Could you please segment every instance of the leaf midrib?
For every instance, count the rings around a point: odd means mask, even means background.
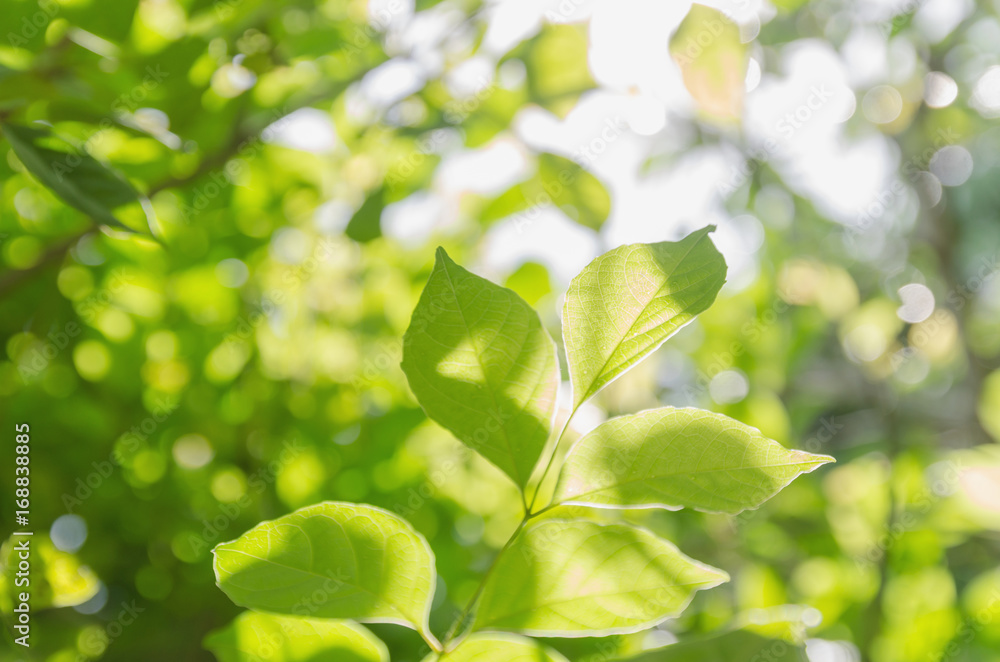
[[[663,590],[663,586],[652,587],[596,594],[588,594],[540,603],[527,608],[508,612],[501,617],[495,618],[481,625],[487,626],[498,623],[503,618],[507,618],[541,609],[587,599],[597,599],[606,597],[621,596],[633,594],[640,594],[646,592]],[[669,588],[676,588],[681,589],[709,585],[715,578],[711,578],[704,581],[680,584],[671,584]],[[692,596],[688,595],[682,602],[688,600]]]
[[[482,362],[482,355],[466,319],[460,299],[449,269],[447,256],[442,261],[443,271],[447,282],[455,298],[456,308],[475,351],[476,360],[483,375],[484,384],[489,395],[495,411],[499,412],[499,407],[497,399],[485,367]],[[499,421],[499,429],[508,451],[511,467],[515,475],[513,476],[518,485],[522,485],[521,475],[511,441],[504,423]]]
[[[568,500],[570,501],[622,486],[685,475],[699,475],[722,472],[748,471],[756,469],[763,469],[783,467],[792,467],[825,464],[821,461],[813,462],[791,462],[744,467],[722,468],[692,471],[679,471],[660,474],[617,482],[611,485],[579,494],[572,495]]]
[[[631,334],[643,313],[664,289],[679,267],[709,233],[706,232],[694,242],[688,250],[679,258],[669,274],[665,275],[662,283],[637,312],[628,329],[618,340],[606,358],[603,365],[596,373],[588,387],[586,393],[579,402],[581,404],[597,393],[592,390],[603,374],[615,353],[621,347],[622,341]],[[625,258],[624,264],[628,263],[629,256]]]
[[[99,201],[92,199],[86,192],[82,190],[70,179],[67,178],[59,182],[71,191],[78,202],[83,204],[89,209],[85,210],[76,208],[80,211],[95,219],[131,230],[125,226],[107,210],[102,207]],[[15,149],[15,153],[24,162],[24,156],[16,150],[16,145],[20,143],[23,151],[27,152],[30,159],[38,169],[48,171],[52,177],[51,170],[43,160],[38,158],[37,149],[31,142],[26,143],[13,131],[8,130],[3,133],[7,139]],[[32,175],[40,179],[32,170]],[[9,128],[10,124],[4,126]],[[67,201],[71,206],[75,206]]]
[[[299,568],[275,561],[271,559],[258,556],[242,550],[234,549],[223,549],[224,551],[243,555],[265,563],[327,581],[330,577],[319,574],[310,570]],[[337,580],[373,597],[379,602],[383,602],[393,608],[399,616],[406,618],[409,622],[410,618],[403,609],[392,601],[384,597],[361,585],[338,578]],[[352,549],[356,556],[356,551],[351,544]],[[230,573],[230,577],[234,576],[234,573]],[[242,590],[254,590],[256,589],[244,589]],[[420,625],[415,622],[414,625]]]

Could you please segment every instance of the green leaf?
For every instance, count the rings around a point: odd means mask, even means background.
[[[641,631],[682,612],[697,590],[711,588],[729,579],[725,573],[692,560],[681,553],[671,544],[643,529],[623,524],[602,524],[590,521],[545,520],[522,531],[498,560],[486,583],[473,623],[473,630],[502,630],[540,636],[591,636]]]
[[[983,381],[977,409],[978,416],[983,428],[995,441],[1000,441],[1000,369],[989,374]]]
[[[457,99],[446,104],[444,108],[444,118],[449,124],[460,125],[465,135],[465,146],[473,148],[484,146],[501,132],[508,130],[515,115],[527,102],[527,91],[522,88],[510,90],[494,85],[474,95],[472,99]]]
[[[684,84],[706,118],[725,123],[738,122],[742,115],[747,71],[749,63],[749,52],[747,44],[742,43],[739,27],[722,12],[716,9],[695,3],[670,40],[670,54],[681,69]]]
[[[261,523],[235,541],[218,545],[213,551],[217,584],[235,604],[248,608],[283,614],[324,618],[347,618],[363,622],[394,623],[410,626],[428,633],[427,620],[436,579],[433,554],[423,537],[404,519],[388,511],[371,506],[336,502],[327,502],[304,508],[273,521]]]
[[[574,161],[548,153],[540,155],[539,175],[543,182],[548,182],[546,192],[550,194],[555,205],[576,222],[591,229],[599,230],[607,219],[611,210],[611,198],[601,181]]]
[[[582,24],[558,24],[544,23],[539,34],[503,59],[520,58],[526,63],[527,84],[530,99],[563,119],[575,105],[579,95],[597,86],[589,70],[587,26]]]
[[[524,263],[506,279],[504,285],[513,290],[528,303],[533,306],[543,297],[552,293],[552,284],[548,271],[544,265],[529,261]]]
[[[47,535],[39,533],[30,538],[12,535],[0,547],[0,613],[11,614],[19,594],[25,591],[24,585],[17,585],[18,579],[30,581],[30,607],[34,610],[75,606],[85,603],[99,592],[101,583],[96,574],[73,554],[57,549]],[[22,547],[26,542],[30,545],[31,567],[28,575],[19,577]]]
[[[732,661],[807,662],[807,658],[802,647],[777,639],[770,639],[745,630],[739,630],[722,634],[678,643],[644,653],[635,657],[628,658],[626,662],[683,662]]]
[[[488,223],[530,208],[552,204],[556,206],[577,223],[595,230],[600,229],[609,216],[611,208],[611,199],[604,185],[594,176],[574,161],[550,153],[541,153],[539,157],[538,171],[535,177],[512,187],[492,201],[481,213],[481,221]]]
[[[41,128],[19,126],[3,123],[0,127],[15,153],[26,169],[63,201],[89,216],[95,221],[135,232],[115,217],[111,210],[139,199],[133,188],[84,151],[76,149]]]
[[[496,662],[568,662],[563,655],[531,639],[505,634],[474,634],[463,640],[455,650],[437,657],[433,654],[425,658],[424,662]]]
[[[626,245],[615,249],[592,261],[570,284],[563,311],[563,331],[576,408],[655,350],[670,336],[711,305],[725,281],[726,263],[707,236],[715,227],[708,226],[677,242]]]
[[[364,202],[351,218],[345,230],[345,235],[358,243],[367,243],[381,236],[381,216],[386,204],[384,188],[379,188],[368,196]]]
[[[210,633],[204,640],[204,646],[214,654],[220,662],[256,662],[260,660],[271,662],[390,662],[386,646],[364,627],[349,621],[326,620],[281,616],[252,612],[244,612],[225,628]]]
[[[452,261],[443,249],[438,249],[436,264],[414,312],[404,339],[402,367],[416,396],[428,416],[452,432],[458,439],[484,456],[524,488],[550,433],[558,384],[558,367],[554,342],[539,321],[538,314],[514,292],[472,274]]]
[[[734,514],[757,507],[777,493],[797,477],[833,460],[829,457],[788,449],[762,435],[759,430],[722,415],[693,408],[662,408],[610,420],[587,434],[571,449],[562,468],[554,499],[558,503],[617,508],[660,507],[674,510],[687,507],[704,511]]]

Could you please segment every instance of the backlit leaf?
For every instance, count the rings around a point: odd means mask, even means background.
[[[680,68],[685,85],[703,113],[709,118],[724,122],[738,121],[742,115],[746,78],[749,61],[748,46],[742,43],[739,27],[719,10],[699,4],[693,4],[690,11],[670,40],[670,54]]]
[[[580,405],[656,349],[675,332],[712,304],[725,281],[726,263],[707,236],[715,227],[709,226],[695,232],[678,242],[627,245],[614,249],[591,262],[570,284],[563,311],[563,331],[573,389],[574,406]]]
[[[214,549],[216,581],[233,602],[243,607],[282,614],[323,618],[346,618],[366,622],[383,622],[404,624],[425,632],[436,578],[433,555],[425,540],[402,517],[372,506],[333,502],[327,502],[301,509],[278,519],[260,524],[236,540],[219,545]]]
[[[95,221],[132,231],[115,217],[112,210],[123,205],[138,200],[138,195],[133,188],[84,151],[73,148],[38,126],[28,127],[3,123],[0,128],[20,161],[40,182],[65,202],[91,217]]]
[[[345,230],[345,235],[360,243],[366,243],[381,236],[381,216],[386,204],[384,188],[380,188],[370,194],[349,221]]]
[[[688,508],[733,514],[759,506],[799,476],[833,460],[829,457],[788,449],[765,437],[756,429],[719,414],[692,408],[663,408],[609,420],[583,437],[571,450],[562,469],[554,502],[617,508],[656,506],[671,509]]]
[[[668,542],[643,529],[624,524],[601,524],[590,521],[545,520],[524,529],[498,560],[486,584],[473,623],[473,630],[511,631],[540,636],[589,636],[640,631],[678,614],[687,606],[696,591],[713,587],[729,579],[725,573],[688,558]]]
[[[586,26],[577,24],[555,24],[545,23],[537,36],[528,41],[522,49],[515,50],[510,57],[521,57],[527,65],[527,85],[530,99],[563,118],[575,104],[580,94],[596,87],[588,63],[588,39]]]
[[[611,199],[604,185],[593,175],[576,162],[553,154],[543,153],[539,155],[538,173],[532,178],[516,185],[499,196],[482,211],[481,220],[488,223],[530,209],[553,205],[579,224],[592,229],[599,229],[607,219],[611,209]]]
[[[541,324],[536,312],[511,290],[500,287],[461,268],[439,248],[436,263],[405,334],[402,366],[412,389],[428,416],[452,432],[461,441],[478,452],[524,487],[551,431],[558,377],[554,342]]]
[[[97,594],[101,585],[97,575],[74,554],[57,549],[50,539],[45,534],[38,534],[31,537],[12,536],[0,546],[0,613],[10,614],[19,594],[30,588],[30,606],[34,610],[75,606],[85,603]],[[27,575],[18,576],[26,542],[30,559],[30,569]],[[26,578],[31,584],[17,584],[19,579],[23,582]]]
[[[567,662],[566,658],[557,652],[530,639],[507,634],[493,633],[489,634],[475,634],[462,641],[455,650],[437,657],[433,654],[425,658],[424,662],[486,662]]]
[[[720,635],[705,637],[689,641],[684,641],[644,653],[628,659],[622,662],[674,662],[739,661],[808,662],[803,648],[779,639],[770,639],[745,630],[737,630]]]
[[[389,656],[385,645],[363,626],[347,621],[280,616],[254,612],[244,612],[225,628],[209,633],[203,644],[222,662],[256,662],[264,659],[270,662],[389,662]]]

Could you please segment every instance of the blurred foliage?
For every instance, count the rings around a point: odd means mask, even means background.
[[[261,0],[5,0],[0,11],[0,338],[0,430],[26,420],[32,427],[32,525],[41,548],[34,562],[49,584],[34,616],[34,660],[212,660],[202,643],[208,632],[228,629],[239,612],[213,584],[210,549],[260,522],[323,499],[367,502],[405,515],[437,550],[437,569],[452,594],[439,589],[430,624],[441,632],[475,589],[475,580],[516,525],[516,491],[493,467],[465,453],[445,431],[425,421],[399,369],[401,338],[440,243],[459,261],[473,263],[485,253],[491,229],[535,199],[567,156],[515,141],[534,172],[508,190],[467,192],[448,201],[433,232],[389,233],[393,204],[435,190],[443,156],[514,140],[511,128],[526,110],[566,118],[584,97],[602,93],[587,65],[588,24],[544,22],[500,53],[482,53],[490,13],[473,1],[417,2],[413,17],[400,1],[371,12],[362,0],[266,3]],[[808,636],[815,659],[996,661],[1000,642],[1000,316],[997,128],[972,94],[978,78],[999,61],[997,4],[980,2],[938,41],[927,40],[910,19],[920,3],[907,3],[876,38],[911,57],[898,118],[875,126],[861,112],[870,85],[856,85],[857,111],[843,127],[850,140],[878,134],[892,145],[914,213],[868,234],[837,221],[784,170],[757,156],[738,131],[677,113],[663,132],[639,141],[650,163],[638,180],[675,167],[685,152],[713,147],[741,152],[751,168],[722,200],[728,217],[757,216],[763,235],[754,271],[668,347],[604,392],[591,414],[598,419],[663,404],[704,406],[746,422],[789,446],[836,456],[838,464],[802,478],[755,512],[738,516],[632,511],[622,515],[674,541],[686,553],[730,572],[732,583],[699,596],[688,611],[653,635],[545,641],[571,660],[608,659],[735,626],[769,637]],[[779,53],[808,41],[843,48],[862,2],[775,0],[749,50],[765,73],[782,74]],[[585,162],[578,177],[551,201],[583,231],[611,224],[617,199]],[[537,308],[557,339],[557,274],[539,258],[526,256],[501,277]],[[128,233],[59,187],[94,173],[88,155],[139,194],[102,199]],[[318,115],[337,128],[329,149],[302,151],[276,139],[286,117]],[[977,166],[966,182],[943,189],[924,175],[943,142],[967,148]],[[71,166],[64,179],[48,180],[15,137],[37,134]],[[390,68],[430,60],[430,74],[404,93],[375,96]],[[402,627],[371,626],[397,662],[415,662],[420,639]],[[902,285],[920,282],[935,295],[934,313],[915,322],[900,316]],[[944,71],[960,83],[958,99],[942,106],[921,101],[928,71]],[[692,102],[721,103],[712,81],[730,81],[727,100],[741,96],[732,75],[713,71],[691,90]],[[470,92],[447,83],[450,71],[485,60],[486,83]],[[88,535],[79,549],[54,524],[69,512],[82,517]],[[404,40],[400,23],[428,19],[421,43]],[[675,238],[684,232],[662,225],[660,208],[641,220]],[[12,453],[6,452],[0,489],[13,491]],[[322,145],[324,132],[308,123],[299,144]],[[574,516],[613,520],[620,515],[574,509]],[[25,659],[11,644],[0,660]],[[42,542],[49,526],[62,551]]]

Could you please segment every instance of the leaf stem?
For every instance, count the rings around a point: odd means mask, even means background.
[[[545,468],[537,484],[531,501],[526,511],[526,518],[532,517],[538,514],[532,512],[545,481],[557,455],[560,444],[567,431],[572,420],[579,408],[578,404],[570,413],[565,422],[554,444]]]
[[[439,654],[443,652],[443,647],[441,643],[428,628],[426,631],[422,629],[418,631],[421,637],[431,650]]]
[[[482,578],[475,592],[447,633],[444,646],[445,652],[452,650],[449,646],[460,634],[466,620],[474,607],[478,602],[485,588],[486,582],[492,574],[501,556],[510,548],[514,541],[529,521],[530,517],[527,511],[516,529],[496,556]]]
[[[495,557],[483,576],[475,592],[452,625],[446,635],[443,650],[435,648],[439,653],[454,650],[452,644],[461,634],[466,621],[481,597],[487,582],[494,570],[499,560],[511,546],[516,538],[531,520],[555,506],[551,504],[536,512],[532,512],[544,482],[555,460],[559,446],[566,433],[573,418],[579,407],[579,405],[570,412],[557,438],[543,472],[536,487],[530,505],[522,492],[522,502],[525,507],[524,516],[516,529]]]

